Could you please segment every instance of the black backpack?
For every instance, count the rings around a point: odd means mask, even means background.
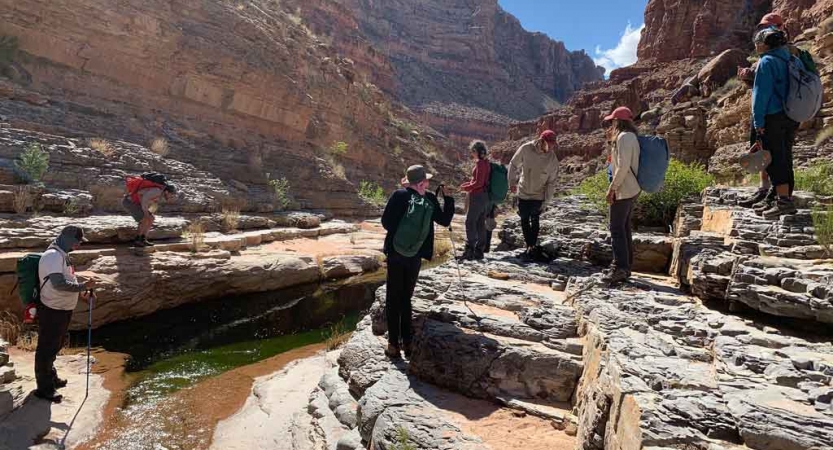
[[[145,173],[141,174],[141,178],[152,182],[158,184],[165,186],[168,186],[168,181],[165,175],[163,174],[152,172],[148,172],[150,173]]]

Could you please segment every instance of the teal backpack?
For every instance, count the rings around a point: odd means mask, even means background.
[[[409,200],[408,208],[405,215],[401,220],[394,236],[393,246],[397,253],[406,257],[412,257],[417,255],[430,232],[433,225],[433,219],[434,205],[427,197],[416,194],[412,194]]]
[[[506,200],[509,191],[508,170],[505,166],[493,162],[489,164],[491,165],[490,178],[488,184],[488,191],[490,202],[495,205],[500,204]]]
[[[17,280],[15,287],[19,288],[18,293],[21,301],[24,306],[33,303],[38,303],[40,298],[40,291],[42,287],[39,278],[39,264],[42,254],[40,253],[31,253],[22,257],[17,260],[16,269]]]

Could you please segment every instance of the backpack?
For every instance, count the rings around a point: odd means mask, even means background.
[[[787,66],[787,77],[788,89],[787,98],[783,99],[784,109],[788,117],[797,122],[802,123],[813,119],[821,108],[823,101],[823,88],[820,76],[807,68],[800,57],[791,56],[789,60],[774,55],[770,55],[785,62]]]
[[[16,272],[17,280],[10,293],[14,293],[14,289],[18,288],[18,294],[24,307],[24,323],[30,323],[34,322],[36,314],[36,306],[40,301],[40,292],[46,282],[39,279],[39,264],[42,254],[40,253],[30,253],[18,259],[16,265]]]
[[[640,148],[639,167],[637,178],[638,183],[642,191],[650,194],[659,192],[662,189],[670,161],[670,154],[667,142],[664,138],[657,136],[638,136]]]
[[[488,184],[488,191],[490,202],[493,204],[500,204],[506,200],[509,191],[508,170],[505,166],[493,162],[489,164],[491,165],[490,178]]]
[[[393,245],[396,252],[406,257],[412,257],[417,255],[430,232],[432,228],[434,205],[426,196],[420,196],[415,194],[411,194],[405,216],[401,219],[394,236]]]
[[[126,190],[129,195],[132,202],[137,204],[141,202],[138,193],[141,189],[156,188],[164,189],[168,184],[168,182],[165,175],[157,173],[152,172],[148,173],[145,173],[137,177],[126,177]]]

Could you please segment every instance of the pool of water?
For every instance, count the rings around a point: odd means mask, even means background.
[[[133,405],[152,403],[172,393],[229,370],[261,361],[293,349],[325,341],[336,327],[342,330],[352,330],[363,313],[372,303],[375,290],[381,282],[377,279],[358,279],[343,283],[301,287],[283,291],[225,298],[178,307],[133,320],[106,326],[93,331],[93,344],[106,350],[130,355],[126,368],[130,382],[125,396],[124,409]],[[86,333],[73,335],[73,343],[85,345]]]

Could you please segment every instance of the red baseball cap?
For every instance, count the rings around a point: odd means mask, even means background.
[[[758,26],[774,26],[779,28],[784,25],[784,21],[781,15],[777,13],[769,13],[764,16]]]
[[[628,107],[622,106],[615,109],[611,114],[604,118],[604,121],[609,121],[615,119],[633,121],[633,113]]]
[[[557,136],[555,132],[551,130],[546,130],[540,134],[540,139],[549,143],[553,143],[557,142]]]

